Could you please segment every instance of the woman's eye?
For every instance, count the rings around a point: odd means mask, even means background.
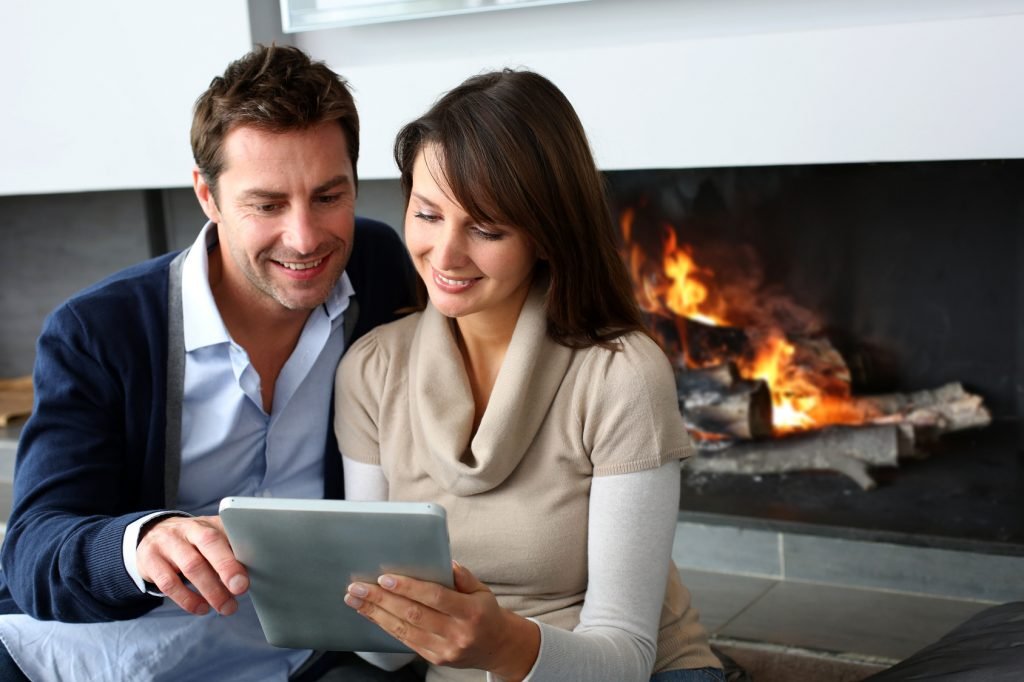
[[[436,222],[439,218],[439,216],[418,211],[413,214],[415,218],[430,223]]]
[[[496,232],[485,229],[479,226],[474,226],[472,229],[475,235],[482,239],[490,241],[496,241],[502,239],[504,235],[500,232]]]

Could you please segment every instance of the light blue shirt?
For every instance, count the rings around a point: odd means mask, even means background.
[[[335,370],[344,348],[343,315],[354,292],[347,275],[343,275],[325,303],[311,312],[294,351],[283,367],[275,386],[272,413],[263,411],[259,377],[244,350],[232,340],[217,309],[209,284],[208,249],[217,243],[216,226],[206,224],[183,263],[182,296],[186,358],[182,416],[182,454],[178,510],[195,515],[215,515],[221,498],[229,495],[318,498],[324,496],[323,461]],[[310,651],[283,649],[266,644],[250,599],[242,596],[236,614],[224,618],[211,610],[205,617],[188,614],[170,600],[138,619],[111,623],[71,624],[36,620],[26,615],[0,616],[0,638],[30,679],[71,681],[128,680],[284,680],[308,658]],[[134,549],[143,519],[127,529],[124,545],[126,568],[143,590],[135,565]]]

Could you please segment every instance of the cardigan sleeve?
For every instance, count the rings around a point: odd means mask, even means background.
[[[137,502],[143,494],[136,482],[144,466],[142,453],[128,453],[125,421],[134,412],[125,405],[130,400],[146,401],[147,395],[127,396],[128,381],[111,371],[111,364],[85,329],[74,307],[67,303],[48,317],[38,343],[34,373],[35,399],[33,413],[22,432],[17,456],[13,507],[2,550],[3,579],[17,608],[38,619],[87,622],[134,618],[154,608],[161,600],[140,593],[127,573],[122,556],[122,541],[125,527],[151,510],[127,513],[127,499]]]

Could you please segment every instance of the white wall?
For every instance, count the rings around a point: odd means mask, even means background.
[[[1024,157],[1024,0],[591,0],[580,3],[295,34],[293,41],[350,78],[356,90],[364,127],[361,178],[394,178],[391,144],[397,129],[470,74],[507,65],[531,67],[553,78],[575,103],[591,135],[600,164],[607,169],[910,159]],[[0,195],[186,186],[191,166],[188,137],[191,105],[212,77],[251,46],[247,0],[178,0],[156,3],[127,0],[28,0],[0,3],[0,24],[8,28],[0,45],[5,87],[0,116]]]
[[[551,77],[574,102],[591,136],[599,164],[606,169],[909,160],[1024,157],[1024,0],[632,0],[592,0],[582,3],[295,34],[295,43],[348,77],[356,90],[364,132],[360,176],[367,178],[396,177],[390,146],[399,126],[423,112],[439,94],[480,70],[523,65]]]
[[[41,2],[21,0],[1,3],[0,24],[6,28],[0,46],[4,91],[0,108],[0,195],[111,189],[182,186],[189,184],[192,162],[188,137],[192,104],[217,73],[251,47],[246,0],[177,0],[156,3],[133,0],[48,0]]]

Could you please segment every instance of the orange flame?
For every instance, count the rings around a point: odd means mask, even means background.
[[[800,360],[797,346],[789,340],[781,328],[771,328],[749,337],[753,345],[753,357],[733,358],[743,378],[766,381],[770,389],[773,405],[773,425],[776,432],[782,433],[820,428],[832,424],[855,424],[864,422],[868,416],[849,400],[849,385],[834,377],[816,377]],[[639,305],[647,313],[668,317],[681,317],[714,326],[736,326],[729,321],[728,303],[717,294],[714,270],[698,265],[690,245],[679,244],[676,231],[669,226],[665,231],[660,258],[649,258],[632,239],[634,212],[627,208],[620,220],[622,233],[629,248],[627,259]]]
[[[692,256],[692,251],[688,245],[678,246],[676,232],[668,226],[665,232],[661,269],[652,269],[648,264],[649,259],[639,246],[631,244],[628,260],[640,308],[650,313],[683,317],[714,325],[726,324],[725,320],[716,315],[711,306],[708,287],[702,282],[704,278],[713,279],[713,273],[697,266]],[[634,213],[628,208],[621,217],[621,227],[626,243],[631,242]]]

